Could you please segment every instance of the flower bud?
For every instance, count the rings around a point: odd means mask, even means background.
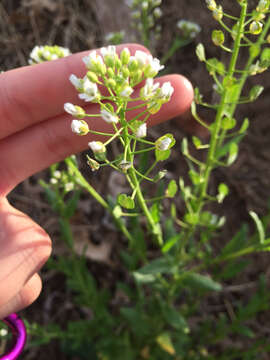
[[[216,9],[217,6],[215,1],[213,0],[205,0],[206,2],[206,6],[207,4],[208,9],[212,11]]]
[[[122,63],[122,65],[127,65],[129,61],[130,57],[130,52],[128,48],[124,48],[121,53],[120,55],[120,59]]]
[[[107,80],[106,85],[111,88],[114,89],[116,86],[116,81],[113,79],[111,78]]]
[[[155,145],[157,149],[157,150],[164,151],[169,150],[175,144],[175,140],[172,134],[166,134],[156,140]]]
[[[135,72],[138,68],[139,65],[137,59],[133,56],[131,56],[128,64],[128,68],[130,72]]]
[[[134,133],[137,138],[142,138],[146,136],[147,134],[147,127],[146,123],[142,123],[144,124],[139,125],[136,129]]]
[[[137,83],[141,82],[143,74],[142,70],[138,69],[137,71],[132,74],[132,80],[134,84],[139,84]]]
[[[128,78],[130,76],[130,72],[127,67],[123,67],[122,70],[122,74],[124,78]]]
[[[97,75],[93,72],[92,71],[88,71],[87,73],[87,77],[90,81],[94,83],[98,83],[99,80]]]
[[[74,105],[71,103],[65,103],[64,106],[64,110],[68,113],[75,117],[79,118],[83,118],[85,117],[85,113],[84,109],[79,106],[75,105]]]
[[[256,6],[256,11],[259,12],[265,13],[266,12],[269,10],[269,0],[260,0],[257,7]]]
[[[106,156],[106,148],[104,144],[102,142],[98,141],[91,141],[93,142],[89,142],[88,145],[93,152],[97,160],[101,161],[105,160]]]
[[[168,150],[170,145],[172,141],[170,138],[167,137],[165,138],[158,143],[157,146],[159,150],[164,151]]]
[[[102,118],[108,123],[118,123],[119,119],[117,115],[114,113],[108,111],[104,108],[103,108],[100,113]]]
[[[122,97],[126,98],[130,97],[130,96],[133,92],[134,91],[131,87],[127,85],[128,86],[126,86],[121,90],[120,95]]]
[[[88,124],[83,120],[78,120],[74,119],[76,120],[72,120],[71,125],[72,132],[73,132],[78,135],[84,135],[88,134],[89,130]]]
[[[219,21],[222,20],[223,16],[223,9],[221,5],[218,6],[214,9],[212,13],[215,20]]]

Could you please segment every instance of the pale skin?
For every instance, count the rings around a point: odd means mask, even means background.
[[[6,72],[0,75],[0,319],[29,305],[39,296],[42,285],[38,272],[47,260],[51,252],[51,241],[47,233],[28,216],[10,205],[6,197],[15,186],[31,175],[68,156],[86,149],[89,141],[98,139],[91,135],[83,136],[77,136],[71,132],[70,125],[72,117],[64,112],[63,103],[68,102],[84,106],[87,113],[98,113],[99,109],[97,105],[79,101],[77,93],[68,79],[71,73],[79,77],[84,76],[85,68],[81,58],[89,52],[84,52],[62,59],[37,65],[25,67]],[[175,90],[170,102],[164,105],[159,113],[153,115],[149,121],[151,125],[171,119],[185,112],[190,106],[193,96],[193,88],[187,79],[179,75],[168,75],[158,79],[161,84],[165,81],[170,81]],[[95,131],[107,131],[109,125],[99,118],[93,118],[88,122]],[[148,51],[140,45],[127,44],[132,54],[137,50]],[[118,46],[118,52],[122,50],[124,46]]]

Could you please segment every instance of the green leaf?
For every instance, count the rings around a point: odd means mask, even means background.
[[[178,188],[175,180],[171,180],[169,184],[165,194],[167,195],[165,196],[172,198],[176,195]]]
[[[74,195],[69,199],[65,205],[64,211],[63,212],[63,216],[66,218],[71,218],[74,214],[77,208],[77,206],[80,196],[81,192],[79,191],[75,191]]]
[[[198,58],[200,61],[204,61],[206,60],[205,56],[205,52],[204,47],[202,43],[199,43],[196,48],[196,54]]]
[[[260,244],[264,244],[265,240],[265,231],[262,222],[256,213],[252,211],[249,211],[249,214],[253,219],[256,225],[259,236]]]
[[[70,227],[70,225],[67,219],[63,218],[59,218],[60,229],[61,237],[70,248],[73,249],[74,245],[73,236]]]
[[[135,279],[138,284],[148,284],[154,282],[156,279],[155,275],[149,274],[142,274],[138,272],[133,272],[133,275]]]
[[[234,253],[244,248],[247,243],[248,237],[248,227],[245,225],[244,224],[241,228],[225,246],[222,250],[220,255],[223,257]]]
[[[218,203],[222,203],[224,199],[228,194],[229,193],[229,189],[227,185],[223,183],[221,183],[220,185],[219,183],[218,189],[218,193],[217,197]]]
[[[219,159],[229,153],[230,148],[232,143],[238,144],[241,140],[243,138],[243,134],[242,134],[238,136],[229,141],[222,147],[217,150],[216,154],[216,158]]]
[[[120,194],[117,196],[117,200],[118,204],[124,208],[129,209],[134,209],[135,205],[134,201],[131,197],[126,195],[127,194]]]
[[[178,241],[181,237],[181,233],[177,234],[168,239],[165,244],[162,248],[162,253],[167,253]]]
[[[151,206],[150,211],[153,219],[156,224],[159,223],[160,219],[160,210],[161,206],[159,202],[156,202]]]
[[[189,213],[184,216],[184,221],[192,225],[197,225],[199,222],[199,218],[198,214],[193,213]],[[187,189],[186,187],[185,189]]]
[[[163,257],[156,259],[144,266],[140,269],[134,273],[144,275],[154,275],[166,273],[171,273],[172,271],[172,264],[169,257]]]
[[[174,329],[179,330],[185,332],[187,332],[188,328],[188,325],[185,319],[178,311],[166,304],[163,304],[162,308],[162,312],[165,319],[171,327],[172,326]]]
[[[163,350],[171,355],[175,355],[176,352],[174,347],[169,333],[165,332],[161,334],[156,338],[156,340],[158,344]]]
[[[229,151],[229,156],[227,160],[227,165],[231,165],[237,158],[238,152],[238,147],[237,143],[233,142],[230,144]]]
[[[238,334],[243,335],[249,338],[253,338],[255,337],[255,333],[248,327],[244,325],[240,324],[237,324],[237,325],[233,327],[234,332]]]
[[[187,274],[186,274],[184,279],[185,283],[192,287],[193,287],[200,290],[219,291],[222,289],[222,286],[211,278],[211,277],[195,273],[189,273]]]

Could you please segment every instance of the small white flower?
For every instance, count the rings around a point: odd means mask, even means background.
[[[89,142],[88,145],[93,152],[95,153],[104,152],[104,148],[105,148],[103,143],[99,141],[91,141],[93,142]]]
[[[147,10],[148,6],[148,2],[147,1],[143,1],[141,5],[142,7],[142,9]]]
[[[145,52],[138,50],[136,51],[134,56],[137,61],[139,65],[139,66],[143,67],[144,66],[148,63],[149,57],[149,55]]]
[[[158,7],[156,7],[153,12],[153,13],[156,18],[160,18],[163,14],[162,10]]]
[[[170,82],[165,82],[160,89],[159,97],[163,100],[169,100],[172,95],[174,91],[174,89],[171,84]]]
[[[132,94],[134,90],[129,86],[125,86],[121,92],[120,91],[120,96],[126,98],[127,98]]]
[[[97,84],[96,84],[92,82],[86,77],[83,80],[83,90],[82,88],[83,93],[79,94],[79,98],[82,99],[87,102],[92,101],[96,101],[100,96],[100,94],[98,90]]]
[[[104,59],[107,56],[115,57],[116,55],[116,47],[114,45],[110,45],[107,47],[102,47],[100,51]]]
[[[65,184],[65,190],[68,192],[73,190],[74,188],[74,184],[71,182],[69,182]]]
[[[53,177],[57,179],[60,179],[61,177],[61,172],[58,170],[57,170],[53,172]]]
[[[136,130],[135,135],[138,138],[142,138],[146,136],[147,134],[147,127],[146,123],[141,124]]]
[[[72,74],[71,74],[69,78],[70,81],[74,87],[78,90],[80,90],[82,87],[81,79],[79,79],[76,75]]]
[[[99,65],[103,66],[104,64],[102,57],[99,54],[98,56],[96,51],[91,51],[88,56],[83,57],[83,59],[82,59],[85,64],[88,70],[95,71]]]
[[[59,181],[55,178],[51,178],[50,181],[50,182],[52,185],[56,185],[58,182]]]
[[[76,116],[77,112],[75,105],[74,105],[71,103],[65,103],[64,106],[64,110],[68,113],[74,116]]]
[[[0,332],[0,337],[4,337],[7,336],[8,332],[6,329],[1,329]]]
[[[101,117],[108,123],[118,123],[119,119],[117,115],[106,110],[107,109],[102,109],[100,113],[101,113]]]
[[[146,81],[144,88],[143,86],[140,92],[140,97],[141,95],[142,100],[146,100],[150,99],[155,96],[156,92],[159,87],[159,82],[154,83],[154,82],[153,78],[148,78]]]
[[[85,135],[89,132],[89,128],[87,123],[85,121],[81,120],[75,120],[77,119],[73,120],[72,119],[71,126],[72,132],[73,132],[78,135]]]
[[[160,64],[160,60],[156,58],[154,58],[151,56],[149,56],[149,65],[153,71],[154,72],[158,73],[158,72],[164,68],[164,67],[165,66]]]
[[[168,150],[170,145],[172,141],[172,139],[168,137],[164,138],[163,141],[162,139],[158,145],[159,150],[166,151],[164,150]]]

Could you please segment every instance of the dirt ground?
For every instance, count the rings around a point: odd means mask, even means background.
[[[15,67],[27,65],[28,54],[36,44],[56,44],[67,47],[73,52],[99,47],[105,43],[105,35],[111,31],[126,30],[125,42],[136,41],[136,32],[131,28],[127,8],[122,0],[0,0],[0,69],[5,71]],[[269,111],[270,73],[266,72],[249,80],[247,89],[254,84],[262,84],[265,88],[262,96],[253,104],[241,106],[237,113],[237,118],[242,120],[248,116],[251,124],[248,134],[242,143],[239,157],[232,167],[215,170],[211,185],[214,189],[219,182],[224,181],[230,188],[230,194],[219,211],[227,217],[227,224],[222,236],[225,242],[238,228],[243,221],[252,224],[247,211],[252,210],[261,215],[266,214],[269,208],[270,190],[270,134]],[[203,65],[197,61],[194,52],[196,43],[204,42],[209,57],[219,56],[219,52],[209,41],[209,35],[216,26],[205,6],[203,0],[163,0],[162,8],[164,15],[160,20],[162,34],[156,46],[156,55],[160,57],[164,54],[176,33],[175,23],[182,18],[197,22],[201,26],[202,30],[196,41],[179,51],[168,63],[171,72],[180,73],[188,77],[194,86],[198,86],[207,99],[211,100],[214,96],[211,80]],[[110,237],[111,241],[103,242],[109,230],[106,218],[100,221],[101,214],[94,201],[87,197],[82,199],[79,205],[79,212],[74,219],[73,230],[78,241],[89,244],[89,256],[93,273],[99,273],[101,268],[109,266],[112,261],[110,255],[116,242],[117,233]],[[48,176],[45,170],[20,184],[9,196],[11,203],[31,216],[48,231],[54,241],[54,255],[63,252],[59,236],[57,219],[53,215],[44,198],[43,191],[38,183],[38,179]],[[61,285],[62,279],[52,271],[45,271],[43,276],[44,280],[44,289],[39,301],[23,313],[26,317],[43,324],[72,316],[71,304],[65,298],[65,291]],[[190,137],[194,122],[188,113],[183,117],[161,125],[151,130],[151,135],[155,137],[165,132],[173,132],[179,144],[184,135]],[[269,255],[263,254],[252,257],[252,265],[249,269],[244,280],[246,284],[253,284],[260,273],[270,274]],[[46,351],[34,348],[26,352],[25,359],[65,359],[55,346],[48,346]],[[172,178],[177,179],[185,173],[186,165],[176,149],[166,165]],[[98,190],[104,191],[109,175],[105,172],[90,179]],[[269,313],[258,320],[257,329],[264,329],[266,337],[270,334]],[[109,193],[117,186],[122,186],[114,176],[110,174],[108,188]],[[237,9],[236,0],[228,0],[219,2],[231,10]],[[241,290],[238,295],[244,298],[246,293],[254,290],[255,285]],[[211,114],[202,111],[201,115],[207,121],[211,122]],[[177,210],[181,213],[183,204],[179,201]],[[201,135],[201,129],[197,126],[194,130]],[[117,271],[113,272],[117,276]]]

